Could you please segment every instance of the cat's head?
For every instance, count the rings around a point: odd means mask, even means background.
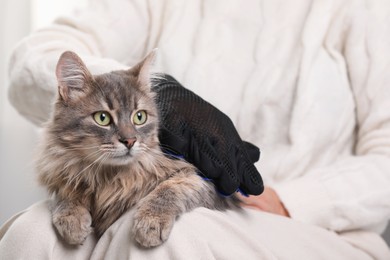
[[[112,72],[95,76],[91,75],[84,63],[75,53],[69,51],[62,54],[58,62],[56,72],[58,83],[58,96],[55,106],[53,117],[48,127],[51,143],[63,152],[76,156],[83,160],[91,163],[111,165],[126,165],[138,160],[141,155],[158,148],[158,113],[154,98],[154,94],[151,90],[151,76],[150,71],[154,57],[154,51],[141,62],[128,70]]]

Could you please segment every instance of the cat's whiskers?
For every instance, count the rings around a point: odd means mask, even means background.
[[[80,175],[91,167],[98,162],[103,159],[106,154],[104,153],[102,153],[93,161],[82,170],[70,177],[72,178],[68,179],[68,183],[72,183],[76,180],[80,180]],[[94,157],[101,152],[101,150],[97,150],[99,151],[96,151],[85,158],[83,158],[84,162],[89,157]],[[78,181],[76,181],[76,183],[75,187],[79,186],[77,185]]]
[[[67,151],[84,150],[92,150],[100,147],[100,145],[93,145],[89,146],[73,144],[68,147],[62,146],[60,146],[61,149]],[[58,146],[54,145],[58,142],[56,142],[56,139],[60,139],[58,137],[56,138],[51,137],[51,139],[49,139],[47,143],[49,144],[53,144],[53,148],[54,146],[56,149],[57,151],[58,147]]]
[[[174,173],[174,171],[180,171],[181,167],[175,163],[171,161],[171,159],[162,153],[162,151],[158,149],[151,148],[147,146],[143,145],[145,146],[142,146],[142,152],[146,155],[152,155],[152,156],[154,163],[150,164],[152,165],[155,172],[158,172],[158,165],[162,166],[163,165],[167,165],[168,162],[172,162],[170,164],[170,169],[172,169]],[[179,159],[177,160],[181,160],[183,159]]]
[[[100,174],[101,172],[101,170],[105,162],[111,155],[110,153],[104,153],[103,155],[102,153],[102,158],[98,161],[94,172],[96,173],[91,176],[90,177],[95,180],[93,182],[89,182],[93,185],[98,185],[102,183],[102,176],[106,182],[107,180],[105,179],[106,175],[107,174]]]
[[[68,151],[77,150],[82,150],[95,149],[100,147],[100,145],[88,145],[90,146],[83,144],[85,145],[73,144],[68,147],[61,147],[65,150],[70,150]]]
[[[104,164],[105,161],[111,156],[110,153],[105,153],[105,156],[102,158],[101,159],[98,163],[96,168],[96,172],[99,173]]]
[[[99,155],[100,152],[101,154],[101,149],[98,149],[94,151],[83,157],[78,156],[78,155],[71,154],[70,153],[71,157],[75,158],[78,162],[83,162],[88,161],[93,159],[94,160],[95,160],[97,155]],[[95,147],[98,148],[100,147]]]
[[[86,150],[91,150],[99,148],[101,146],[96,145],[98,146],[83,147],[81,146],[77,147],[79,146],[72,146],[71,148],[67,148],[69,147],[64,148],[64,150],[69,151]]]
[[[104,152],[104,155],[98,163],[96,170],[97,168],[97,172],[100,172],[100,170],[108,159],[112,157],[113,153],[112,155],[112,152]],[[110,165],[107,166],[110,167]]]

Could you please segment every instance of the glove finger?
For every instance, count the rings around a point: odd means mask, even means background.
[[[236,161],[237,156],[236,151],[232,145],[230,148],[224,147],[223,148],[219,147],[218,151],[222,152],[222,155],[220,157],[220,163],[218,171],[219,171],[219,177],[215,179],[215,184],[219,192],[226,196],[230,195],[237,191],[240,185],[240,179],[238,175]],[[216,145],[218,146],[218,142]]]
[[[259,195],[264,191],[264,187],[262,179],[260,174],[254,166],[253,165],[253,169],[245,171],[247,172],[243,176],[243,180],[240,186],[241,191],[242,191],[247,194],[254,195]]]
[[[229,179],[228,175],[221,175],[221,177],[216,179],[214,179],[214,183],[217,189],[222,195],[227,196],[231,195],[236,192],[239,187],[240,183],[238,178],[233,179]]]
[[[247,153],[251,162],[253,163],[257,162],[260,158],[261,152],[259,148],[255,145],[251,143],[246,141],[241,141],[243,142],[243,146]]]
[[[238,169],[239,174],[240,178],[240,188],[244,193],[254,195],[259,195],[263,192],[264,188],[263,181],[260,174],[245,152],[238,148],[239,152]]]
[[[236,166],[232,163],[233,161],[226,157],[221,151],[220,143],[215,139],[210,140],[208,137],[204,137],[199,141],[194,141],[192,145],[193,149],[192,153],[194,154],[193,158],[196,166],[201,170],[203,175],[208,178],[212,179],[218,191],[222,194],[226,196],[230,195],[236,191],[239,187],[240,183],[237,173]]]
[[[189,156],[190,162],[194,164],[201,172],[204,177],[215,180],[220,177],[223,171],[222,164],[219,156],[214,148],[206,139],[202,138],[202,142],[194,137],[190,140],[190,146],[189,150],[190,150]]]

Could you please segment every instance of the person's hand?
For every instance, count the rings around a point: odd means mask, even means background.
[[[153,91],[157,94],[156,99],[160,114],[160,125],[159,140],[164,152],[172,152],[177,155],[181,155],[186,160],[196,166],[202,176],[213,181],[219,191],[225,195],[233,194],[238,189],[244,193],[256,195],[261,194],[264,188],[262,178],[253,163],[259,159],[260,152],[258,148],[252,144],[242,141],[229,117],[201,98],[181,85],[172,77],[168,75],[163,75],[153,81]]]
[[[272,188],[268,187],[265,187],[264,191],[261,195],[257,196],[252,196],[246,197],[241,195],[240,198],[242,202],[242,206],[259,210],[288,217],[290,217],[290,216],[287,210],[284,206],[276,192]]]

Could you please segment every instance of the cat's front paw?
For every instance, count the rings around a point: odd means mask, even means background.
[[[172,229],[173,225],[175,221],[175,216],[167,214],[153,214],[149,212],[140,210],[135,214],[134,221],[133,229],[132,231],[135,239],[141,246],[149,248],[150,247],[154,247],[160,245],[167,240]]]
[[[53,213],[53,223],[61,237],[69,244],[74,245],[81,245],[92,231],[91,222],[92,224],[92,219],[90,214],[86,209],[81,207],[77,207],[77,209],[62,210],[58,212]]]

